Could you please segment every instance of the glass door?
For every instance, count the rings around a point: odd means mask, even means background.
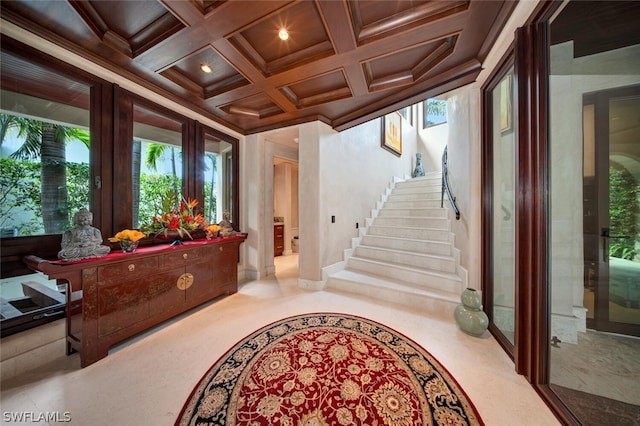
[[[550,20],[549,32],[547,161],[549,170],[548,195],[548,287],[549,295],[546,378],[550,390],[573,416],[572,421],[580,425],[631,424],[640,414],[640,338],[640,260],[639,254],[640,122],[640,45],[633,29],[640,10],[638,2],[588,2],[570,1],[562,4]]]
[[[585,198],[584,220],[585,258],[585,305],[588,309],[587,322],[589,327],[598,330],[640,336],[640,185],[640,126],[637,121],[640,116],[640,86],[599,92],[585,97],[583,112],[585,166],[583,183]]]
[[[516,151],[515,133],[513,129],[513,103],[514,94],[513,85],[514,73],[512,65],[492,91],[493,128],[492,149],[493,154],[492,177],[492,192],[493,200],[491,220],[492,244],[491,254],[492,258],[493,284],[491,310],[492,323],[508,341],[510,345],[514,345],[515,339],[515,205],[516,200],[515,193],[516,177],[515,173]]]

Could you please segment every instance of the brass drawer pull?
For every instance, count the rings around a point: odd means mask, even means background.
[[[130,271],[134,271],[135,269],[135,264],[129,264],[128,266],[128,270]]]
[[[187,260],[186,259],[188,258],[188,254],[186,253],[183,254],[183,259]]]
[[[194,281],[194,276],[190,273],[183,273],[178,279],[176,284],[178,289],[182,290],[186,290],[190,287],[191,287]]]

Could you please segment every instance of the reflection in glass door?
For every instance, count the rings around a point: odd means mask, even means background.
[[[583,110],[585,166],[584,179],[585,209],[584,213],[585,253],[585,299],[588,312],[588,327],[598,330],[640,336],[640,185],[640,126],[637,121],[640,116],[640,87],[603,91],[587,96]]]
[[[491,211],[490,219],[491,291],[490,312],[492,324],[508,342],[507,346],[513,347],[515,340],[515,252],[516,154],[516,134],[513,121],[514,91],[514,69],[511,65],[502,76],[490,93],[490,104],[492,120],[490,149],[492,154],[490,175]]]
[[[633,16],[640,11],[639,2],[565,2],[551,20],[549,35],[548,125],[549,207],[548,220],[549,340],[547,344],[547,384],[580,425],[627,424],[640,417],[640,290],[639,224],[640,144],[640,71],[637,60],[640,56],[640,44],[630,35],[636,22]],[[602,20],[604,15],[615,15],[618,19]]]

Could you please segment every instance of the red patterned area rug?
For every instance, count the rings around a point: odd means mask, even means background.
[[[477,411],[455,380],[434,357],[414,342],[388,327],[367,319],[341,314],[318,313],[287,318],[258,330],[237,344],[207,372],[190,396],[175,425],[279,425],[283,426],[362,425],[380,426],[385,425],[409,426],[420,425],[484,425]]]

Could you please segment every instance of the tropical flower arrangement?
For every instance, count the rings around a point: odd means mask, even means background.
[[[175,193],[171,192],[164,196],[161,202],[161,208],[160,213],[152,217],[151,222],[141,226],[141,231],[147,235],[156,236],[161,236],[168,238],[173,234],[177,234],[181,238],[187,237],[193,239],[192,233],[197,230],[205,230],[207,225],[203,215],[194,213],[194,208],[198,205],[198,200],[193,200],[179,199]]]
[[[115,234],[115,236],[108,238],[110,242],[119,243],[123,252],[134,252],[138,245],[140,240],[146,236],[146,234],[140,231],[136,230],[125,229]]]

